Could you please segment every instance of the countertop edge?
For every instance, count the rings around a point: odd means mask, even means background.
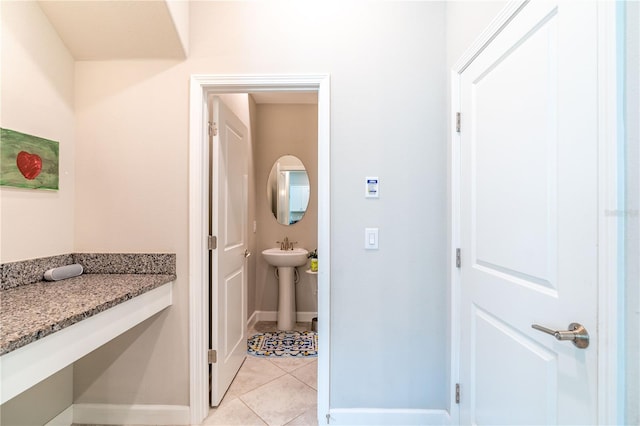
[[[66,328],[77,323],[94,316],[109,309],[143,294],[163,285],[176,280],[177,276],[174,274],[85,274],[82,279],[89,280],[103,280],[108,287],[108,277],[121,277],[126,276],[133,280],[138,277],[148,279],[151,277],[155,278],[150,282],[142,287],[134,288],[124,294],[120,294],[99,304],[87,306],[85,310],[49,324],[35,331],[20,335],[16,338],[4,343],[0,349],[0,356],[4,355]],[[11,289],[11,291],[17,291],[28,288],[28,285]],[[1,293],[10,290],[2,290]]]

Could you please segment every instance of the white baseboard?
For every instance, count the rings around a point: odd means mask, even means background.
[[[451,420],[449,413],[445,410],[405,409],[388,409],[366,408],[355,408],[351,409],[330,409],[330,424],[334,425],[450,425]],[[326,419],[320,419],[322,424],[326,423]]]
[[[73,405],[70,406],[47,423],[46,422],[45,426],[69,426],[74,423],[73,414]]]
[[[122,425],[126,424],[147,425],[190,425],[190,413],[189,406],[173,405],[153,405],[149,404],[139,405],[99,404],[73,404],[73,423],[109,425]]]
[[[255,326],[256,322],[258,321],[257,318],[257,311],[254,311],[247,321],[247,329],[249,329]]]
[[[277,321],[277,311],[255,311],[250,320],[255,316],[255,322],[262,321]],[[296,314],[296,322],[310,322],[313,318],[318,316],[317,312],[306,312],[298,311]]]

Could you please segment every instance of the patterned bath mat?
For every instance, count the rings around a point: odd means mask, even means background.
[[[294,331],[283,331],[279,332],[273,332],[259,333],[248,339],[248,354],[259,357],[316,357],[318,344],[317,332],[311,331],[298,332]]]

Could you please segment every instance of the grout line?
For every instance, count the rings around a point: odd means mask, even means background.
[[[268,422],[255,411],[250,407],[247,405],[245,401],[243,401],[239,396],[238,398],[242,404],[246,407],[258,417],[265,425],[270,426]]]
[[[313,391],[317,393],[317,390],[312,387],[306,383],[294,376],[295,375],[289,374],[290,376],[296,380],[309,388]],[[317,378],[316,381],[317,383]]]

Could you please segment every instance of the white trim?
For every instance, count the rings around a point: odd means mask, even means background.
[[[491,22],[485,30],[481,33],[453,66],[453,70],[458,74],[462,73],[467,67],[485,48],[517,14],[530,0],[511,0],[505,6]]]
[[[619,364],[618,359],[619,349],[618,334],[623,328],[624,318],[618,318],[618,290],[621,285],[618,275],[618,236],[619,219],[618,214],[610,214],[618,209],[617,189],[618,183],[617,92],[617,9],[616,2],[598,2],[598,139],[598,183],[599,187],[598,202],[598,272],[598,410],[598,424],[622,424],[624,419],[624,396],[619,396],[618,377]]]
[[[449,263],[449,320],[450,373],[449,394],[447,398],[451,424],[459,424],[460,405],[455,402],[455,386],[460,380],[460,313],[460,272],[455,263],[455,250],[460,247],[460,135],[456,129],[455,114],[461,110],[460,97],[460,75],[471,63],[517,14],[530,0],[511,0],[505,6],[457,61],[451,71],[451,101],[449,174],[448,179],[450,185],[449,192],[450,225],[448,239],[451,245]]]
[[[450,243],[449,272],[451,284],[449,288],[449,318],[450,382],[448,400],[448,405],[452,424],[459,424],[459,405],[455,400],[455,384],[459,383],[460,339],[460,271],[456,266],[456,248],[460,248],[460,165],[460,136],[456,129],[456,113],[460,111],[460,100],[459,95],[460,75],[453,71],[451,75],[452,89],[450,131],[451,132],[449,174],[449,207],[451,216],[450,221],[449,239]]]
[[[351,409],[332,409],[330,412],[329,424],[344,425],[431,425],[452,425],[450,415],[444,410],[412,409],[390,409],[368,408],[353,408]],[[318,420],[319,424],[326,424],[327,419],[320,416]]]
[[[330,80],[327,74],[313,75],[192,75],[190,82],[189,188],[189,294],[190,308],[189,312],[190,376],[190,419],[192,423],[200,423],[208,414],[208,366],[206,360],[206,353],[208,345],[208,315],[207,260],[208,252],[206,246],[208,181],[202,177],[208,175],[206,134],[204,123],[207,112],[206,100],[209,93],[284,92],[318,92],[318,249],[323,259],[323,270],[318,274],[319,324],[319,344],[322,350],[319,359],[318,400],[318,411],[326,413],[329,409],[330,298],[330,268],[331,262],[330,241]]]
[[[47,423],[46,422],[45,426],[70,426],[74,423],[73,412],[74,414],[73,405],[71,405]]]
[[[208,168],[208,145],[201,142],[207,138],[204,128],[204,122],[208,118],[204,88],[204,81],[192,76],[190,84],[189,170],[189,317],[189,349],[190,371],[189,375],[191,423],[200,423],[207,414],[209,407],[206,396],[209,392],[206,378],[209,369],[207,363],[208,333],[208,265],[206,261],[207,251],[208,179],[203,178]]]
[[[331,267],[332,263],[331,250],[331,219],[330,162],[330,82],[328,74],[323,79],[319,80],[318,99],[318,234],[318,252],[322,260],[322,267],[317,274],[318,304],[318,343],[319,347],[317,388],[318,402],[318,413],[328,413],[330,409],[330,385],[331,303]]]
[[[249,329],[255,326],[255,325],[258,321],[258,311],[254,311],[247,321],[247,329]]]
[[[142,405],[138,404],[134,405],[114,404],[73,404],[73,423],[87,424],[122,425],[128,424],[147,425],[189,425],[189,407],[181,405],[156,405],[146,404]]]
[[[1,393],[0,404],[7,401],[65,367],[172,304],[172,281],[70,326],[59,331],[6,354],[0,357],[1,375]]]

